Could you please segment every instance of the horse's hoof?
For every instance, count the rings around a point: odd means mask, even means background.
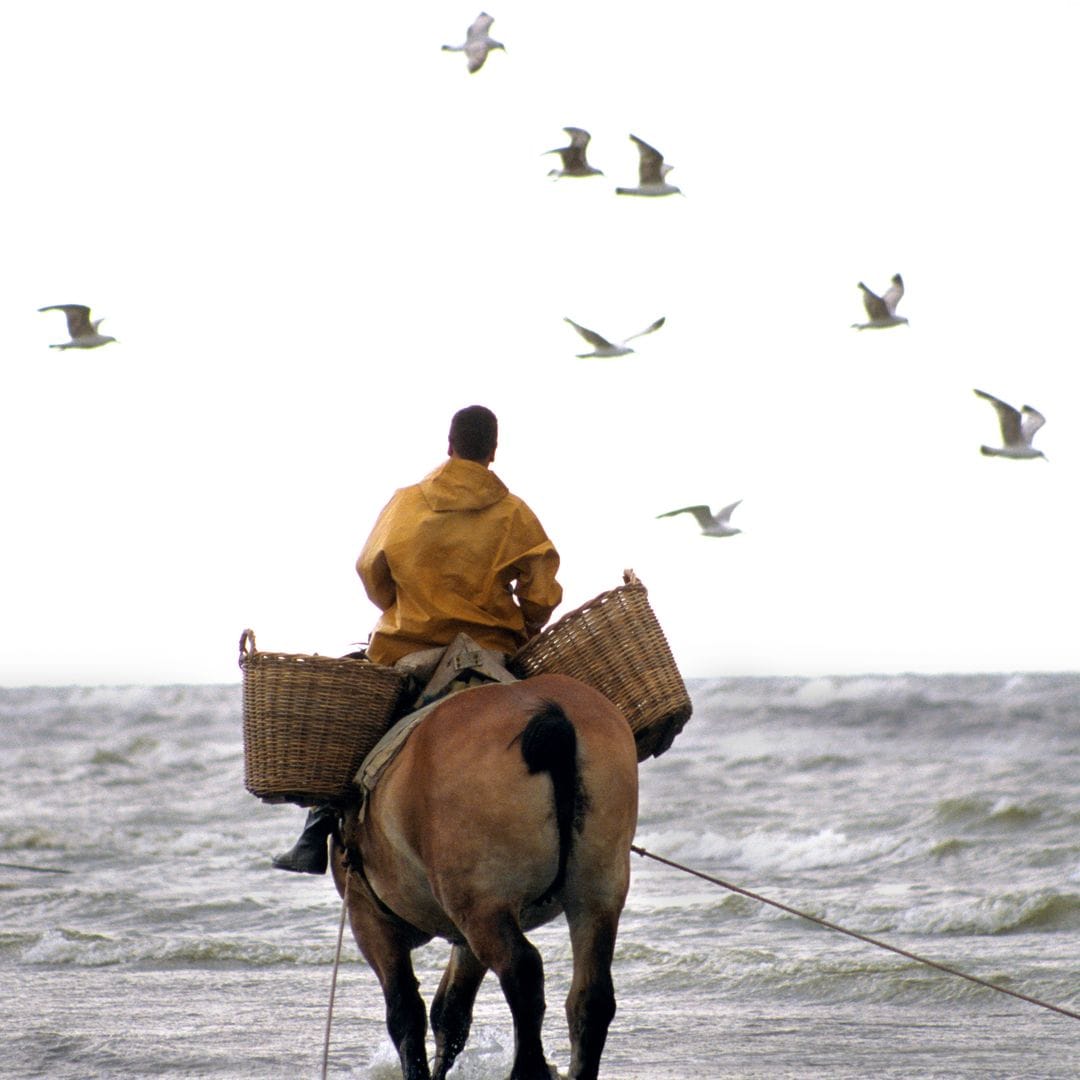
[[[546,1073],[542,1076],[535,1077],[535,1080],[567,1080],[566,1074],[561,1074],[553,1065],[545,1063]],[[519,1080],[520,1073],[512,1073],[507,1080]],[[533,1074],[530,1074],[530,1080],[531,1080]]]

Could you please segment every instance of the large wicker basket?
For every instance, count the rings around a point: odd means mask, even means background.
[[[366,660],[256,651],[254,631],[247,629],[240,639],[240,666],[243,672],[243,721],[245,785],[249,792],[269,802],[294,802],[302,805],[345,804],[355,797],[352,781],[363,759],[389,727],[409,678],[404,673]]]
[[[626,572],[624,585],[604,593],[567,614],[521,648],[507,663],[511,671],[522,678],[543,673],[558,673],[573,676],[599,690],[622,711],[634,732],[639,762],[666,751],[692,714],[692,704],[667,642],[647,599],[647,591],[630,570]]]

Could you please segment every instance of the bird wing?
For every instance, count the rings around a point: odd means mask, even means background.
[[[660,317],[644,330],[633,335],[624,340],[628,341],[646,335],[655,331],[662,327],[666,321],[666,317]]]
[[[694,516],[702,528],[706,528],[714,524],[714,520],[712,515],[708,506],[702,505],[685,507],[658,515],[658,519],[673,516],[684,513],[689,513]]]
[[[559,154],[562,161],[564,173],[572,174],[586,168],[587,164],[584,151],[579,147],[571,145],[548,152]]]
[[[1045,417],[1039,412],[1030,406],[1024,405],[1021,411],[1019,424],[1021,437],[1025,443],[1030,444],[1035,434],[1045,423]]]
[[[740,499],[724,507],[715,514],[715,522],[718,524],[727,524],[734,509],[743,501]]]
[[[589,132],[575,127],[566,127],[562,129],[571,137],[569,146],[557,150],[562,159],[565,172],[571,174],[586,172],[590,169],[586,157],[586,149],[591,137]]]
[[[38,311],[60,310],[65,313],[69,335],[74,339],[94,332],[90,319],[90,308],[84,305],[65,304],[44,307]]]
[[[1014,445],[1023,440],[1020,412],[1010,405],[983,391],[975,389],[975,394],[991,403],[998,414],[1002,437],[1006,445]],[[1035,430],[1042,425],[1036,424]]]
[[[467,30],[467,43],[486,38],[488,32],[494,21],[494,18],[486,13],[481,12]]]
[[[893,315],[900,300],[904,294],[904,286],[900,274],[895,274],[891,280],[891,286],[883,295],[881,299],[887,310],[888,314]]]
[[[639,152],[639,181],[641,185],[662,183],[664,172],[662,154],[639,138],[631,134],[630,139],[637,145]]]
[[[872,291],[860,281],[857,286],[863,291],[863,301],[868,316],[873,322],[887,317],[889,313],[884,300]]]
[[[563,131],[570,136],[570,146],[556,146],[554,150],[545,150],[544,153],[557,153],[563,160],[563,168],[570,170],[585,163],[585,147],[589,145],[590,134],[579,127],[564,127]]]
[[[568,323],[590,344],[597,348],[613,348],[613,344],[597,333],[578,324],[566,316],[563,320]]]

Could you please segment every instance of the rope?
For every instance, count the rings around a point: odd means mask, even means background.
[[[325,1080],[327,1076],[331,1026],[336,988],[337,977],[341,954],[347,907],[346,902],[348,887],[348,868],[346,868],[345,886],[343,890],[341,911],[331,985],[327,1019],[324,1040],[322,1068],[321,1077]]]
[[[73,871],[66,869],[47,867],[42,867],[16,863],[0,862],[0,867],[40,873],[48,873],[71,874]]]
[[[954,975],[974,983],[1071,1018],[1080,1020],[1080,1013],[1049,1003],[990,982],[933,960],[926,958],[796,909],[753,892],[655,854],[639,846],[631,845],[631,851],[643,857],[649,858],[749,898],[769,905],[832,930],[836,931],[949,974]]]

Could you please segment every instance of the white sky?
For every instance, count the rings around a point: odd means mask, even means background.
[[[623,566],[638,570],[685,675],[1076,668],[1080,384],[1074,312],[1078,229],[1076,6],[1068,3],[648,3],[512,2],[490,9],[506,48],[473,77],[441,43],[459,43],[479,8],[425,0],[402,6],[256,0],[35,2],[6,8],[0,71],[5,162],[1,260],[4,351],[0,684],[235,681],[239,632],[253,626],[260,648],[338,654],[366,637],[376,617],[352,568],[372,521],[395,487],[415,481],[441,461],[451,412],[482,401],[501,417],[497,473],[536,510],[563,555],[564,612],[619,582]],[[1048,416],[1037,440],[1050,462],[983,459],[978,444],[999,440],[994,411],[971,393],[974,386]],[[663,151],[686,198],[629,199],[612,190],[637,178],[632,131]],[[911,327],[860,334],[859,278],[880,292],[901,271]],[[49,350],[66,337],[62,316],[37,307],[86,302],[120,343],[90,352]],[[575,360],[583,345],[562,317],[622,338],[664,313],[668,324],[618,361]],[[564,124],[588,128],[599,179],[550,181]],[[697,501],[718,507],[739,497],[739,537],[707,540],[688,516],[656,521],[655,514]]]

